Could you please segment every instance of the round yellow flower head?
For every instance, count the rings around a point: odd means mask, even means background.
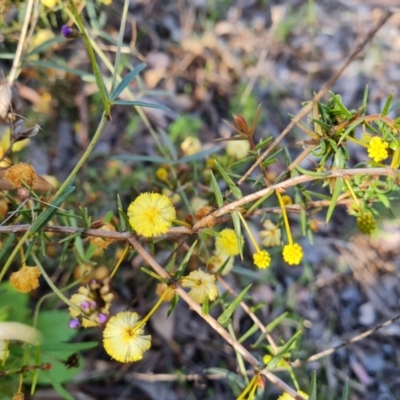
[[[294,400],[293,396],[285,392],[277,399],[279,400]],[[309,399],[309,396],[304,392],[300,390],[298,390],[297,393],[302,396],[306,399]]]
[[[388,156],[388,152],[387,150],[389,145],[379,137],[375,136],[375,137],[371,138],[368,144],[368,156],[374,160],[375,162],[379,162],[385,160]]]
[[[218,254],[214,253],[212,257],[208,260],[206,265],[208,270],[212,273],[218,273],[219,271],[222,276],[226,275],[232,270],[234,262],[234,258],[224,254]],[[224,268],[221,270],[222,266]]]
[[[259,268],[264,269],[270,266],[271,260],[270,254],[265,250],[261,250],[253,254],[253,261],[255,265]]]
[[[145,237],[152,237],[167,233],[172,224],[172,222],[176,217],[176,211],[168,197],[157,193],[142,193],[129,205],[127,214],[128,214],[130,224],[137,233]]]
[[[113,241],[113,239],[110,239],[98,237],[88,237],[88,241],[92,244],[102,249],[106,249]],[[108,223],[103,223],[101,227],[97,229],[100,230],[111,231],[115,231],[115,228],[112,224]]]
[[[35,170],[30,164],[21,163],[12,166],[5,171],[4,179],[12,183],[14,188],[18,188],[23,187],[23,183],[31,187],[36,183],[37,179],[37,175]]]
[[[186,156],[189,156],[197,153],[201,150],[202,146],[201,142],[197,137],[189,136],[182,142],[181,147],[182,150]]]
[[[366,213],[361,215],[357,218],[357,225],[360,231],[365,234],[369,234],[373,233],[376,229],[377,225],[375,220],[372,214],[370,213]]]
[[[139,321],[140,317],[136,312],[124,311],[126,312],[121,312],[112,317],[107,323],[103,333],[103,343],[105,350],[111,357],[117,361],[124,363],[132,362],[140,360],[143,358],[143,353],[151,347],[151,335],[144,335],[144,324],[140,326]]]
[[[302,248],[299,244],[295,243],[293,244],[289,244],[285,246],[284,245],[283,253],[283,257],[286,262],[290,265],[299,265],[303,257],[303,252]]]
[[[20,292],[27,293],[35,289],[39,286],[39,278],[41,274],[40,269],[36,266],[30,267],[32,266],[23,266],[20,270],[11,274],[10,279],[11,284]]]
[[[215,245],[217,254],[220,254],[232,256],[238,255],[240,252],[240,248],[243,247],[243,238],[240,238],[240,244],[235,232],[233,229],[225,229],[220,232],[218,238],[217,236]]]
[[[168,172],[165,168],[161,167],[156,170],[156,175],[157,179],[163,182],[167,181],[168,179]]]
[[[265,230],[260,231],[260,235],[262,239],[262,244],[266,247],[268,247],[279,246],[281,242],[281,232],[280,228],[276,225],[273,224],[271,220],[266,220],[263,225],[265,229]]]
[[[247,156],[250,149],[250,143],[246,140],[230,140],[227,145],[227,149],[226,150],[228,155],[239,160],[243,159]]]
[[[189,295],[196,303],[201,304],[203,303],[207,294],[210,301],[214,301],[218,295],[218,289],[215,283],[216,279],[214,275],[209,274],[198,269],[198,270],[193,271],[187,276],[182,278],[182,287],[190,288]]]

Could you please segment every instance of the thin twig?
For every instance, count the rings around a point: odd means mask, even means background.
[[[290,364],[293,367],[298,367],[306,363],[315,361],[326,356],[331,354],[335,352],[339,349],[346,346],[359,341],[367,337],[381,329],[387,326],[392,324],[400,319],[400,314],[382,323],[377,325],[371,329],[363,333],[334,347],[325,350],[310,357],[305,360],[297,360]]]
[[[311,101],[306,104],[296,115],[289,124],[264,152],[241,178],[238,182],[239,185],[244,182],[247,178],[263,160],[271,154],[275,148],[290,131],[298,123],[313,109],[314,104],[320,100],[333,85],[345,70],[369,42],[370,42],[377,32],[393,14],[393,10],[386,10],[386,11],[374,27],[369,31],[364,39],[354,50],[349,56],[344,64],[318,92]]]

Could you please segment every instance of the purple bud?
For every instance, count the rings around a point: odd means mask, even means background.
[[[80,321],[76,318],[72,318],[74,319],[71,319],[69,323],[69,327],[72,329],[78,329],[80,326]]]
[[[90,303],[87,301],[83,301],[81,304],[81,308],[85,311],[89,310],[90,306]]]
[[[63,25],[61,28],[61,33],[64,37],[69,38],[73,36],[73,29],[67,25]]]
[[[104,324],[107,320],[107,316],[105,314],[99,313],[98,318],[98,320],[100,324]]]
[[[97,303],[94,299],[91,303],[92,307],[95,308],[97,307]]]

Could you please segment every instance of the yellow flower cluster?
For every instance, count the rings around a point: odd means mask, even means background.
[[[357,218],[357,225],[360,231],[365,234],[369,234],[373,233],[376,229],[377,225],[375,220],[372,214],[370,213],[366,213],[361,215]]]
[[[39,278],[41,274],[40,269],[36,266],[22,266],[20,270],[11,274],[10,278],[10,282],[19,292],[27,293],[35,289],[39,286]]]
[[[279,400],[296,400],[291,395],[285,392],[285,393],[281,395],[278,399]],[[309,396],[304,392],[300,390],[298,390],[297,393],[307,399],[309,399]]]
[[[124,311],[126,312],[121,312],[111,318],[107,323],[103,333],[103,344],[106,351],[111,357],[117,361],[124,363],[132,362],[140,360],[143,358],[143,353],[151,347],[151,335],[144,335],[144,324],[139,323],[140,316],[136,312]]]
[[[240,248],[243,247],[243,238],[240,238],[240,242],[238,239],[234,230],[232,229],[225,229],[220,232],[215,244],[217,254],[224,254],[230,256],[234,256],[240,254]]]
[[[266,250],[260,250],[253,254],[253,260],[255,265],[259,268],[264,269],[270,266],[271,260],[271,258],[269,254]]]
[[[127,214],[128,214],[130,224],[137,233],[145,237],[153,237],[167,233],[172,224],[172,222],[176,217],[176,212],[170,200],[167,196],[156,193],[142,193],[129,205]]]
[[[226,275],[232,270],[234,261],[234,256],[240,254],[240,251],[243,246],[244,242],[242,237],[238,240],[237,236],[234,230],[228,228],[221,231],[216,239],[215,246],[215,250],[211,258],[207,262],[207,267],[211,272],[215,273],[220,270],[221,275]],[[221,270],[222,266],[224,268]]]
[[[201,304],[203,303],[207,295],[210,301],[214,301],[218,295],[218,289],[215,283],[216,279],[214,275],[204,272],[200,270],[196,270],[191,272],[188,276],[182,278],[181,286],[191,289],[188,294],[196,303]]]
[[[388,152],[387,150],[389,145],[379,137],[376,136],[371,138],[368,144],[368,156],[371,158],[376,162],[380,162],[384,160],[388,157]]]
[[[299,265],[303,257],[303,251],[301,246],[297,243],[292,243],[294,244],[289,244],[285,246],[284,245],[283,253],[283,257],[286,262],[290,265]]]
[[[273,224],[271,220],[266,220],[263,225],[265,229],[265,230],[260,231],[260,235],[262,239],[262,244],[266,247],[268,247],[279,246],[281,242],[281,231],[279,227],[277,225]]]

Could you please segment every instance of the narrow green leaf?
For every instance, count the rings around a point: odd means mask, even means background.
[[[316,373],[314,370],[312,374],[312,379],[309,392],[309,400],[317,400],[317,388]]]
[[[52,217],[56,213],[58,209],[57,209],[76,188],[70,185],[68,188],[55,199],[53,201],[39,216],[36,221],[32,225],[30,231],[33,234],[39,231]]]
[[[121,100],[114,100],[112,104],[115,105],[135,106],[140,107],[145,107],[149,108],[160,109],[168,112],[172,111],[168,107],[160,104],[157,104],[139,101]]]
[[[336,205],[338,198],[341,193],[344,182],[343,178],[336,178],[335,187],[332,196],[331,200],[327,213],[326,219],[326,223],[328,223],[332,215]]]
[[[131,71],[122,79],[114,90],[111,95],[111,100],[113,101],[113,105],[118,103],[114,101],[130,83],[147,65],[144,63],[142,63],[137,66]]]
[[[30,56],[41,53],[55,45],[57,45],[66,41],[66,40],[63,36],[59,35],[46,41],[42,43],[38,46],[36,47],[26,55],[26,58],[30,58]]]
[[[176,162],[178,159],[178,155],[175,146],[170,137],[164,130],[160,129],[159,132],[162,137],[163,141],[166,146],[167,147],[172,159]]]
[[[155,279],[163,283],[167,283],[167,281],[151,270],[144,267],[143,267],[139,269],[143,270],[142,271]]]
[[[208,315],[209,313],[209,298],[208,293],[205,297],[202,307],[202,314],[204,315]]]
[[[48,376],[50,380],[55,391],[66,400],[74,400],[74,399],[62,385],[51,377],[51,373],[50,375],[46,370],[47,374],[46,375]]]
[[[393,98],[393,91],[388,97],[388,98],[384,106],[381,114],[383,115],[381,116],[387,116],[389,113],[390,108]]]
[[[174,294],[174,296],[170,303],[170,306],[168,310],[167,316],[169,317],[176,306],[177,305],[180,298],[177,294]]]
[[[349,392],[349,379],[347,378],[345,382],[345,384],[341,400],[348,400]]]
[[[276,367],[281,359],[283,358],[285,354],[287,354],[291,347],[297,339],[302,332],[301,330],[297,332],[287,341],[283,347],[281,347],[279,352],[269,361],[267,365],[268,369],[272,369]]]
[[[285,319],[288,313],[289,312],[284,312],[272,321],[267,325],[266,329],[268,332],[272,332],[275,328],[276,326],[280,324],[281,321]]]
[[[230,320],[230,316],[231,317],[233,313],[240,304],[249,290],[251,288],[252,284],[250,284],[239,294],[227,308],[220,316],[217,321],[223,326],[225,327],[229,324]]]
[[[332,92],[330,92],[330,94],[332,97],[335,103],[335,104],[344,115],[345,113],[346,118],[349,119],[351,118],[351,114],[349,110],[344,106],[340,97]]]
[[[325,172],[320,172],[310,171],[306,170],[299,166],[296,166],[295,169],[302,174],[307,176],[311,176],[320,177],[322,178],[327,176],[328,174]]]
[[[127,227],[128,218],[126,214],[124,213],[121,200],[119,193],[117,195],[117,207],[119,215],[119,227],[121,232],[125,231]]]
[[[212,171],[210,176],[211,178],[211,184],[214,194],[216,198],[216,202],[219,208],[223,206],[223,197],[221,192],[217,181]]]
[[[178,268],[174,277],[175,280],[179,280],[181,278],[185,271],[186,267],[195,248],[197,244],[197,241],[195,241],[192,245],[189,250],[186,254],[182,262]]]
[[[249,208],[247,212],[250,214],[251,213],[260,205],[270,197],[274,192],[275,191],[272,191],[270,192],[258,200]]]
[[[123,40],[128,12],[129,4],[129,0],[124,0],[124,4],[122,14],[120,21],[119,33],[117,45],[117,50],[115,58],[113,77],[112,76],[111,92],[113,92],[117,81],[120,64],[121,51],[123,44]]]
[[[234,229],[239,245],[239,253],[242,260],[243,260],[243,252],[241,228],[241,221],[239,216],[237,212],[235,211],[231,213],[232,221],[233,221]]]
[[[361,110],[362,115],[365,115],[368,99],[369,89],[369,85],[367,84],[364,91],[363,99],[362,103]]]
[[[15,238],[15,234],[13,233],[11,233],[7,238],[7,240],[3,243],[1,248],[0,251],[0,260],[2,260],[9,247],[10,247],[13,242]]]
[[[238,199],[242,198],[242,194],[240,189],[238,187],[232,180],[230,177],[223,168],[218,162],[219,161],[215,161],[215,165],[225,181],[232,192],[233,196],[237,199]]]
[[[238,340],[239,343],[242,343],[251,336],[256,333],[259,329],[258,325],[257,324],[253,324],[253,326],[242,335]]]
[[[340,139],[337,144],[339,145],[341,144],[343,140],[345,140],[350,133],[359,125],[363,123],[364,122],[360,119],[351,124],[349,126],[342,135]]]

